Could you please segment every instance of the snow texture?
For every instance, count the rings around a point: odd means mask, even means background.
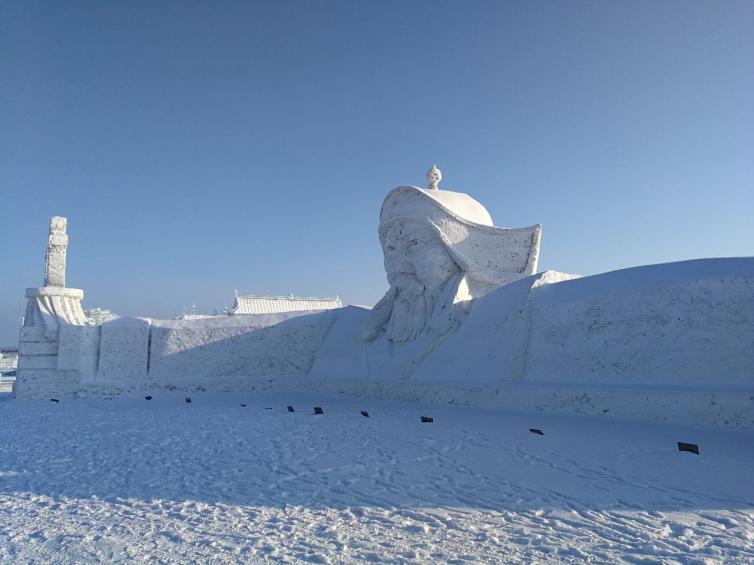
[[[154,321],[152,328],[150,376],[171,385],[206,380],[207,375],[240,376],[259,376],[300,375],[308,372],[321,337],[321,327],[320,318],[307,312],[290,312],[273,314],[236,316],[203,320],[171,321]]]
[[[158,562],[333,563],[352,562],[409,563],[751,563],[754,559],[754,433],[631,422],[597,422],[592,418],[346,398],[300,393],[193,394],[189,405],[180,394],[154,390],[154,400],[134,399],[60,401],[0,400],[0,563]],[[676,441],[698,443],[701,455],[677,452]],[[312,406],[322,405],[325,415],[313,416]],[[433,424],[420,424],[421,415],[433,416]],[[545,435],[530,434],[529,428],[540,428]]]
[[[149,364],[149,339],[152,320],[139,318],[118,318],[100,325],[101,334],[98,377],[108,380],[113,379],[127,382],[146,378]]]
[[[55,216],[50,219],[48,245],[46,253],[44,287],[65,287],[66,261],[68,238],[66,233],[67,221],[65,217]]]

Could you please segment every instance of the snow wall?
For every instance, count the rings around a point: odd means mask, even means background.
[[[462,326],[446,336],[423,335],[409,344],[395,344],[381,338],[367,344],[359,337],[370,310],[354,307],[318,313],[218,318],[184,321],[118,319],[98,327],[63,326],[59,334],[57,364],[49,354],[44,368],[20,366],[15,393],[20,398],[109,395],[159,389],[202,390],[310,389],[364,396],[579,413],[733,427],[754,427],[754,258],[698,260],[640,267],[570,280],[549,271],[503,287],[475,301]],[[39,346],[46,351],[53,347],[49,339]]]

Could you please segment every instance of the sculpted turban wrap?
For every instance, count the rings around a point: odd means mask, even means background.
[[[525,228],[511,229],[496,227],[484,206],[466,194],[443,190],[401,186],[391,191],[384,200],[380,215],[379,234],[383,252],[387,255],[386,240],[393,226],[399,223],[406,225],[415,223],[428,228],[436,236],[459,269],[458,276],[450,281],[440,296],[425,296],[426,307],[414,308],[410,316],[401,316],[405,323],[395,323],[399,312],[394,312],[395,300],[401,298],[399,291],[392,287],[381,301],[375,307],[371,318],[364,331],[364,339],[372,339],[385,327],[391,341],[409,341],[425,330],[436,329],[441,333],[451,327],[456,304],[481,296],[494,289],[534,273],[537,267],[541,226],[537,225]],[[438,312],[438,307],[443,310],[442,315]]]

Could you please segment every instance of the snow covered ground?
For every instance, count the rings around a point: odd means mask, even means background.
[[[754,556],[754,432],[712,430],[550,415],[288,393],[192,394],[192,402],[161,392],[152,399],[21,401],[5,395],[0,402],[0,562],[158,561],[163,562],[481,562],[751,563]],[[699,443],[701,455],[677,452],[678,440]],[[313,416],[313,406],[323,406],[325,415]],[[433,423],[419,423],[422,415],[435,417]],[[539,427],[545,435],[528,432]]]

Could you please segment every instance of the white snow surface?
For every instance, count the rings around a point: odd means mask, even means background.
[[[305,563],[368,562],[424,563],[433,562],[751,563],[754,559],[754,432],[698,428],[657,423],[595,420],[591,417],[374,400],[289,391],[267,392],[193,393],[190,405],[181,394],[155,390],[151,402],[141,397],[50,401],[0,399],[0,562],[26,563],[135,562],[282,562]],[[700,455],[676,451],[678,440],[699,444]],[[434,423],[420,424],[420,415],[434,416]],[[325,415],[313,416],[313,406],[323,406]],[[528,432],[531,427],[542,429],[544,436]]]

